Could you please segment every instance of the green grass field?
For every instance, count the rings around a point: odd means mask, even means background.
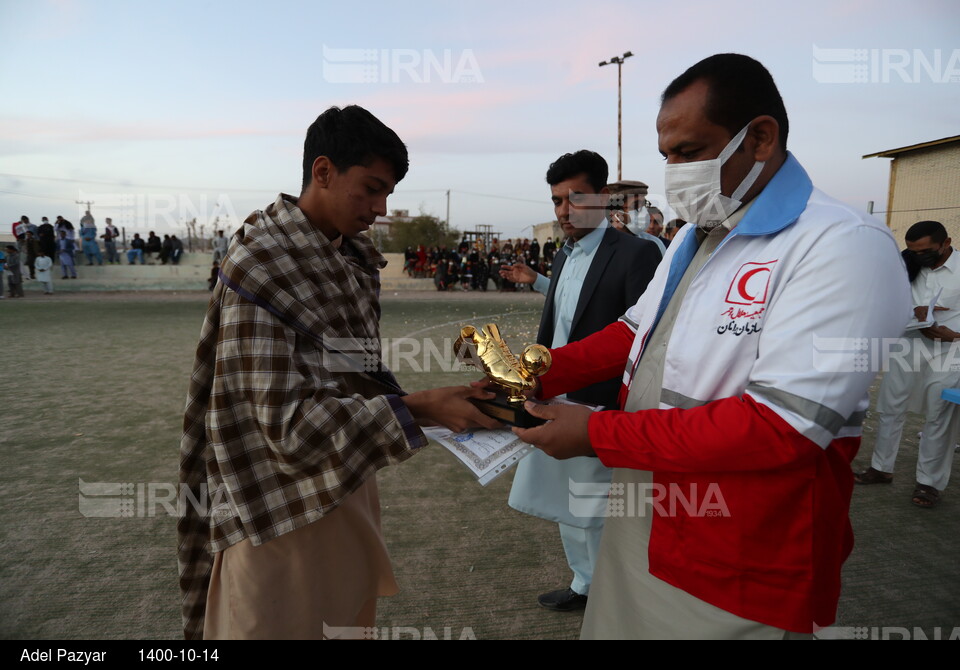
[[[143,500],[142,485],[176,483],[178,441],[187,381],[207,298],[204,293],[158,293],[42,297],[0,302],[0,360],[5,383],[0,394],[2,469],[0,473],[0,546],[3,556],[0,565],[0,636],[4,639],[175,639],[180,637],[174,518],[163,512],[146,517],[136,508],[130,518],[84,517],[79,483],[109,482],[133,484],[125,499]],[[402,592],[380,602],[378,626],[457,638],[572,639],[578,636],[581,615],[551,613],[536,607],[536,594],[566,585],[570,579],[555,526],[508,509],[509,474],[482,489],[450,454],[434,445],[403,465],[380,472],[384,530]],[[916,416],[905,432],[901,474],[892,486],[856,490],[853,514],[858,546],[847,565],[839,625],[849,626],[960,627],[960,575],[957,568],[958,506],[949,493],[937,510],[916,510],[908,501],[916,455]],[[499,322],[510,340],[519,346],[534,341],[542,299],[535,295],[407,294],[385,297],[381,333],[388,340],[429,338],[441,352],[444,339],[454,339],[461,323]],[[397,376],[409,390],[471,381],[477,373],[440,370],[433,358],[428,372],[418,371],[426,359],[413,356],[400,363]],[[870,452],[869,432],[857,464],[865,465]]]

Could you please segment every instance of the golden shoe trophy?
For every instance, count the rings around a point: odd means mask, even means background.
[[[482,369],[494,386],[495,399],[473,401],[487,415],[514,426],[526,428],[544,424],[545,420],[532,416],[522,407],[527,398],[525,392],[535,389],[537,385],[536,378],[549,370],[552,360],[548,349],[538,343],[525,348],[518,359],[510,350],[500,333],[499,327],[495,324],[488,324],[478,332],[474,326],[464,326],[454,346],[454,352],[460,361]]]

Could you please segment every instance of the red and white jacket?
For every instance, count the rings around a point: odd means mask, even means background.
[[[840,571],[853,543],[848,514],[853,484],[850,464],[860,445],[860,428],[868,403],[867,391],[880,367],[877,358],[882,338],[899,337],[911,315],[910,288],[897,247],[889,231],[877,222],[814,189],[802,166],[788,153],[788,159],[693,280],[684,297],[666,350],[660,409],[630,413],[622,411],[597,412],[589,420],[589,436],[596,454],[608,467],[652,470],[655,483],[703,489],[717,484],[730,515],[699,517],[679,508],[675,514],[654,516],[649,551],[651,574],[711,604],[745,618],[792,631],[807,632],[834,622],[840,589]],[[697,248],[693,226],[686,226],[670,247],[647,291],[620,321],[590,337],[553,351],[553,367],[542,379],[542,397],[551,397],[623,372],[622,407],[638,361],[659,314]]]

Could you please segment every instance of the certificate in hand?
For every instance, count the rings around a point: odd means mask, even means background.
[[[427,437],[439,443],[456,456],[473,474],[481,485],[485,486],[516,463],[535,447],[523,442],[507,428],[501,429],[480,429],[458,433],[441,428],[423,428],[424,433]]]
[[[456,456],[474,475],[481,486],[485,486],[502,474],[536,448],[520,440],[509,428],[497,429],[480,429],[458,433],[442,428],[424,428],[423,432],[429,438],[439,443]],[[587,405],[559,397],[548,400],[545,404],[573,404],[584,405],[596,411],[602,408],[597,406]]]
[[[933,297],[927,309],[927,317],[925,321],[921,322],[914,317],[907,325],[905,329],[907,331],[917,330],[930,327],[936,325],[935,312],[935,306],[942,293],[942,287]]]

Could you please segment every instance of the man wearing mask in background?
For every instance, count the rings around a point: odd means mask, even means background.
[[[906,412],[912,411],[925,414],[916,470],[916,486],[911,498],[914,505],[926,508],[935,507],[949,480],[960,421],[960,406],[941,397],[943,389],[960,387],[960,370],[952,369],[960,334],[960,256],[955,256],[946,229],[939,221],[922,221],[912,225],[905,235],[907,250],[920,269],[911,283],[914,311],[918,324],[935,321],[933,325],[923,328],[909,328],[902,339],[906,345],[901,356],[891,358],[877,397],[878,432],[870,467],[855,475],[856,483],[865,485],[892,482],[894,465],[899,448]],[[928,314],[929,303],[936,297],[935,314]]]
[[[664,216],[660,209],[648,205],[645,214],[649,221],[646,231],[649,234],[656,237],[663,244],[668,247],[671,240],[662,235],[664,228],[663,224],[664,220]]]
[[[621,411],[591,412],[580,407],[527,405],[529,412],[551,421],[533,429],[513,429],[522,439],[559,458],[594,454],[614,471],[610,501],[639,506],[608,516],[582,632],[583,638],[736,638],[783,639],[834,623],[839,596],[841,567],[853,545],[848,515],[853,483],[850,464],[859,447],[861,428],[875,371],[858,369],[854,350],[817,355],[820,338],[881,338],[898,336],[909,318],[911,296],[896,245],[887,228],[814,188],[804,169],[786,147],[789,120],[771,74],[756,60],[737,54],[720,54],[696,64],[666,87],[657,121],[659,148],[666,159],[665,190],[670,207],[688,223],[674,240],[643,297],[618,322],[581,341],[553,350],[553,366],[541,379],[540,397],[552,397],[622,371]],[[863,300],[866,295],[884,295],[884,301]]]
[[[646,232],[644,225],[647,216],[642,211],[646,202],[647,185],[639,181],[622,180],[607,186],[611,193],[610,220],[610,226],[643,239],[654,242],[660,252],[661,258],[665,254],[666,248],[663,241],[659,238]]]

